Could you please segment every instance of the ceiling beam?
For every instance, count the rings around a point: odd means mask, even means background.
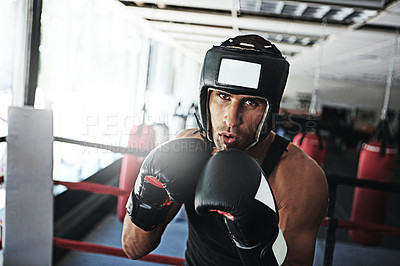
[[[142,1],[126,0],[123,1],[126,2],[131,2],[137,4],[137,5],[152,4],[159,6],[173,6],[190,8],[207,9],[211,9],[225,11],[231,11],[232,1],[232,0],[196,0],[156,0],[150,1],[146,0]]]
[[[320,23],[299,21],[287,19],[280,19],[265,17],[244,16],[236,17],[232,17],[231,15],[219,14],[221,15],[195,12],[160,9],[141,7],[134,7],[132,6],[128,8],[136,15],[151,20],[155,20],[176,22],[199,25],[206,25],[222,27],[232,27],[237,25],[239,29],[253,30],[271,32],[280,32],[286,34],[291,34],[313,36],[317,36],[320,31],[321,27]],[[333,34],[346,30],[346,26],[329,24],[326,28],[326,35]]]
[[[193,45],[187,45],[187,43],[183,44],[190,49],[194,46],[200,46],[196,44],[203,44],[202,47],[205,47],[204,53],[208,49],[214,45],[220,44],[223,41],[237,34],[233,29],[218,28],[207,26],[191,25],[178,23],[158,22],[152,21],[152,25],[159,30],[170,36],[174,39],[182,43],[185,42],[189,42]],[[299,54],[312,46],[306,45],[293,44],[285,43],[279,43],[275,40],[272,39],[273,42],[278,45],[280,49],[284,50],[287,54]],[[252,32],[241,31],[242,34],[249,34]],[[272,33],[258,32],[256,33],[263,34],[270,34]],[[295,36],[297,37],[304,38],[304,36]]]
[[[198,34],[176,33],[178,32],[169,32],[168,34],[173,38],[177,40],[186,40],[196,42],[200,42],[210,44],[219,44],[228,38],[219,37],[214,37],[206,36]],[[227,37],[229,38],[230,37],[232,36]]]
[[[217,27],[202,25],[188,25],[188,24],[159,21],[152,21],[152,25],[156,28],[163,31],[192,34],[197,34],[204,35],[212,37],[220,37],[229,38],[236,33],[230,28]]]
[[[176,49],[195,61],[201,64],[203,59],[196,53],[185,47],[179,42],[164,32],[161,31],[154,27],[151,22],[145,19],[141,16],[136,16],[134,17],[135,23],[135,25],[140,29],[144,36],[146,36],[151,39],[167,45]]]
[[[379,8],[384,8],[384,2],[386,1],[378,0],[367,0],[369,1],[363,0],[308,0],[308,2],[311,2],[319,4],[338,5],[355,7],[370,8],[376,8],[381,9]]]

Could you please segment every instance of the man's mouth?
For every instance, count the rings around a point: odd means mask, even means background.
[[[236,135],[227,133],[222,133],[220,134],[223,140],[225,145],[232,145],[236,143],[238,139],[238,137]]]

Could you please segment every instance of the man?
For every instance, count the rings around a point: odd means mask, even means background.
[[[280,103],[288,74],[289,65],[275,46],[257,35],[244,35],[227,40],[219,46],[215,46],[207,52],[202,70],[200,86],[200,107],[202,123],[199,130],[185,130],[178,135],[176,141],[165,144],[169,150],[171,145],[201,147],[196,149],[176,151],[180,157],[189,158],[184,168],[167,171],[167,177],[161,177],[157,174],[168,165],[176,161],[170,153],[164,156],[162,165],[157,164],[156,170],[149,175],[145,170],[139,176],[141,182],[136,182],[135,189],[127,205],[128,214],[125,219],[122,240],[124,250],[131,259],[140,258],[153,250],[158,244],[166,226],[176,214],[183,201],[188,215],[189,231],[185,265],[287,265],[312,265],[317,231],[327,208],[328,194],[326,178],[320,167],[297,147],[275,134],[272,130],[274,113],[278,113]],[[142,191],[149,191],[150,187],[160,189],[163,196],[157,200]],[[149,222],[141,209],[151,209],[151,217],[158,217]],[[185,180],[188,189],[178,189],[170,184],[179,184]],[[152,163],[157,160],[151,155]]]

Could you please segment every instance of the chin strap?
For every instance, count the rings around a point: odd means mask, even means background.
[[[200,134],[200,135],[205,142],[211,144],[212,142],[207,138],[205,129],[204,128],[200,121],[200,119],[199,119],[197,114],[195,112],[194,115],[196,119],[197,124],[199,128],[199,129],[193,132],[193,134],[195,134],[199,132]]]

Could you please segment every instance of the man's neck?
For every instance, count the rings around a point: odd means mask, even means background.
[[[254,158],[261,164],[265,158],[273,141],[274,141],[276,133],[272,131],[271,131],[265,139],[260,142],[259,142],[254,146],[245,152],[250,155]]]

